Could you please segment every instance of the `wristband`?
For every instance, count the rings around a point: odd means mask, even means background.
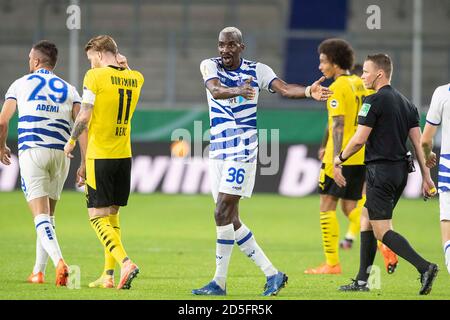
[[[75,140],[71,138],[70,138],[68,142],[69,144],[74,146],[75,144],[76,146],[76,140]]]
[[[312,97],[311,96],[311,86],[307,86],[305,90],[305,96],[308,98]]]
[[[342,163],[346,161],[347,160],[349,159],[344,159],[342,156],[343,151],[342,150],[338,156],[339,159]]]

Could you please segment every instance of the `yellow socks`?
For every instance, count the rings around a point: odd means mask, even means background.
[[[326,263],[331,266],[337,265],[339,262],[338,244],[339,238],[339,226],[338,221],[336,215],[336,211],[328,211],[324,212],[320,212],[320,221],[321,227],[324,252],[326,259]]]
[[[109,251],[109,250],[105,248],[104,253],[105,258],[105,262],[103,274],[106,275],[113,275],[115,267],[116,261]],[[119,222],[119,214],[115,214],[117,215],[109,215],[109,220],[110,224],[114,229],[114,230],[118,235],[120,240],[121,234]]]
[[[122,266],[124,259],[128,257],[123,247],[119,234],[115,230],[111,224],[109,217],[97,217],[90,220],[90,222],[98,237],[101,242],[105,248],[105,250],[109,252],[120,266]]]
[[[357,202],[357,206],[352,210],[348,216],[349,222],[348,230],[346,234],[345,238],[348,239],[354,240],[359,235],[360,229],[360,219],[363,207],[366,199],[366,195],[363,195],[361,199]]]

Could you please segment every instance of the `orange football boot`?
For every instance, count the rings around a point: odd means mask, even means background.
[[[29,276],[27,280],[29,283],[33,283],[40,284],[44,283],[44,274],[41,272],[37,272],[39,273],[33,274],[33,273]]]
[[[382,242],[378,242],[378,248],[381,252],[383,256],[386,269],[387,273],[390,274],[394,273],[395,270],[398,264],[398,258],[396,254],[384,244]]]
[[[315,268],[311,268],[304,271],[305,274],[341,274],[342,272],[340,264],[337,264],[333,266],[328,265],[328,264],[325,263]]]
[[[127,260],[127,261],[123,263],[123,265],[121,269],[121,274],[120,281],[117,287],[117,289],[130,289],[132,280],[136,277],[140,270],[139,270],[138,266],[131,261],[132,260]]]
[[[63,259],[60,259],[57,266],[56,267],[56,286],[66,286],[67,284],[69,273],[69,269],[67,265],[64,261]]]

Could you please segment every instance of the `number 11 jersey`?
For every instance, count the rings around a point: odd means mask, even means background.
[[[92,116],[88,128],[88,145],[86,157],[89,159],[113,159],[128,158],[132,157],[130,136],[131,132],[131,120],[137,104],[144,81],[143,75],[137,71],[112,66],[91,69],[85,74],[83,85],[83,103],[93,104]]]

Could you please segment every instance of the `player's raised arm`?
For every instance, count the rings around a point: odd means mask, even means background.
[[[121,53],[117,53],[116,58],[117,63],[123,68],[130,70],[132,70],[131,69],[128,64],[128,62],[126,56],[122,55]]]
[[[325,101],[331,96],[332,92],[329,88],[321,86],[321,84],[325,79],[325,77],[321,77],[311,85],[307,87],[302,86],[297,84],[289,84],[282,80],[278,78],[272,81],[270,89],[280,94],[284,97],[289,98],[307,98],[311,97],[316,100],[321,101]]]
[[[0,162],[6,165],[10,165],[10,149],[6,145],[6,141],[8,134],[8,130],[9,122],[12,117],[16,111],[17,103],[15,99],[8,99],[4,102],[2,110],[0,114]]]

